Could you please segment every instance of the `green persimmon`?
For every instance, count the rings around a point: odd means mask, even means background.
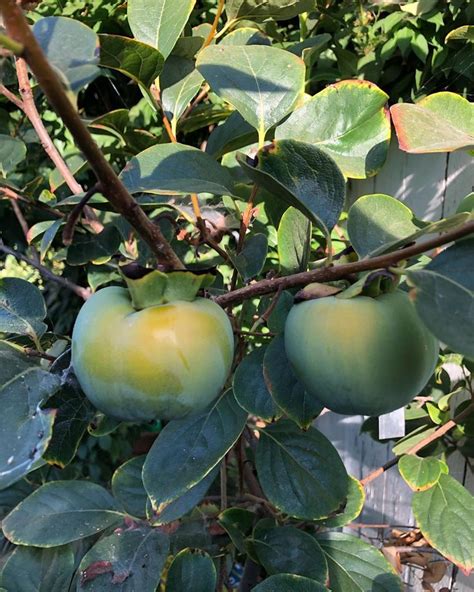
[[[84,304],[75,323],[72,339],[72,364],[81,387],[92,403],[105,414],[124,421],[170,420],[181,417],[190,412],[202,410],[218,396],[228,376],[232,363],[234,344],[232,328],[227,316],[219,306],[207,299],[197,298],[191,301],[177,301],[150,306],[138,311],[133,307],[129,291],[119,287],[107,287],[97,292]]]
[[[438,342],[421,322],[407,294],[399,290],[375,297],[359,296],[348,299],[329,297],[307,301],[296,305],[290,311],[285,328],[285,346],[287,355],[295,374],[310,395],[316,398],[329,409],[341,414],[382,415],[408,404],[424,388],[435,368],[438,356]]]

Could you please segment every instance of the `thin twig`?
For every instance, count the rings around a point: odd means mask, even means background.
[[[360,481],[364,487],[369,483],[397,464],[402,456],[409,455],[414,455],[421,450],[444,435],[474,412],[474,403],[472,403],[455,417],[441,426],[428,436],[407,450],[404,454],[392,459],[382,466],[373,471]]]
[[[198,104],[208,95],[210,88],[208,84],[205,84],[199,93],[194,100],[188,106],[181,117],[181,121],[182,120],[186,119]]]
[[[21,228],[25,238],[28,243],[28,232],[29,228],[27,223],[19,206],[16,200],[11,197],[9,200],[15,215]]]
[[[59,210],[41,202],[36,200],[34,201],[27,198],[23,196],[9,187],[5,186],[0,186],[0,193],[3,193],[9,200],[13,200],[20,201],[29,207],[40,209],[54,215],[59,218],[65,217],[64,213]]]
[[[202,48],[203,49],[210,45],[216,34],[218,25],[219,24],[219,20],[223,11],[225,3],[225,0],[219,0],[219,3],[217,9],[216,15],[212,24],[212,26],[208,36]]]
[[[24,261],[39,271],[41,275],[47,279],[55,282],[71,291],[84,300],[90,297],[91,293],[89,289],[80,286],[63,277],[57,275],[38,262],[8,247],[1,242],[0,243],[0,251],[6,254],[9,254],[13,256],[18,260]]]
[[[60,80],[49,63],[34,36],[20,8],[14,0],[0,0],[0,12],[9,35],[24,46],[23,56],[48,99],[57,112],[77,143],[102,185],[105,197],[110,201],[116,211],[124,216],[145,241],[164,268],[171,269],[183,269],[183,265],[160,230],[149,218],[127,190],[93,139],[66,93]]]
[[[0,94],[4,95],[4,96],[18,108],[24,112],[24,108],[23,101],[12,92],[5,86],[2,84],[0,84]]]
[[[76,204],[69,214],[67,221],[62,233],[62,239],[65,246],[72,244],[74,231],[82,213],[91,197],[101,190],[100,182],[96,184],[90,188],[89,188],[78,204]]]
[[[275,292],[280,289],[287,289],[315,282],[327,282],[342,279],[351,274],[371,270],[387,268],[403,260],[408,259],[442,245],[450,243],[458,239],[474,233],[474,221],[470,221],[455,229],[433,238],[393,252],[375,257],[361,260],[356,262],[305,272],[283,277],[262,280],[220,296],[214,300],[224,308],[258,296]]]

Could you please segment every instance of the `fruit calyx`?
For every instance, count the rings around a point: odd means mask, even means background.
[[[177,270],[166,272],[143,267],[135,263],[131,263],[120,267],[121,273],[127,285],[134,309],[138,310],[179,300],[184,301],[193,301],[196,297],[199,290],[211,285],[215,278],[213,270],[200,270],[196,271],[186,270]]]

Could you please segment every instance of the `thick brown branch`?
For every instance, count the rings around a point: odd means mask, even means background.
[[[49,63],[33,35],[29,26],[15,0],[0,0],[0,9],[8,34],[24,47],[23,56],[51,104],[60,116],[94,171],[103,188],[104,194],[116,210],[125,217],[150,247],[163,267],[171,269],[183,268],[183,265],[164,237],[160,229],[152,223],[123,185],[95,142],[64,90],[63,85]]]
[[[441,426],[428,436],[410,448],[404,455],[412,455],[416,454],[421,450],[433,442],[439,439],[474,412],[474,403],[472,403],[455,417]],[[373,471],[360,481],[364,487],[377,478],[389,469],[397,464],[402,455],[392,459],[382,466]]]
[[[327,282],[342,279],[351,274],[393,266],[397,263],[458,239],[474,233],[474,221],[470,221],[451,231],[397,251],[383,255],[347,264],[324,268],[273,279],[266,279],[217,297],[215,301],[223,307],[240,303],[245,300],[275,292],[281,289],[287,289],[315,282]]]
[[[71,291],[84,300],[90,297],[91,293],[89,289],[77,285],[65,278],[58,276],[37,261],[33,260],[22,254],[8,247],[0,242],[0,252],[14,256],[18,260],[24,261],[39,271],[41,275],[47,279],[55,282],[67,289]]]

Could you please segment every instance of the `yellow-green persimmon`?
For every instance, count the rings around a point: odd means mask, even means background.
[[[216,304],[203,298],[155,305],[139,310],[133,308],[128,290],[120,287],[107,287],[97,292],[84,304],[75,323],[72,340],[72,363],[82,389],[93,404],[105,414],[126,421],[144,421],[158,418],[167,420],[182,417],[189,412],[203,409],[217,397],[223,387],[231,367],[234,345],[232,327],[224,311]]]
[[[285,325],[285,345],[287,356],[297,377],[308,392],[328,408],[338,413],[347,414],[378,415],[390,412],[407,404],[424,388],[434,370],[438,356],[438,342],[421,322],[406,293],[399,290],[373,298],[364,296],[345,299],[332,296],[308,301],[295,305],[290,312]]]

